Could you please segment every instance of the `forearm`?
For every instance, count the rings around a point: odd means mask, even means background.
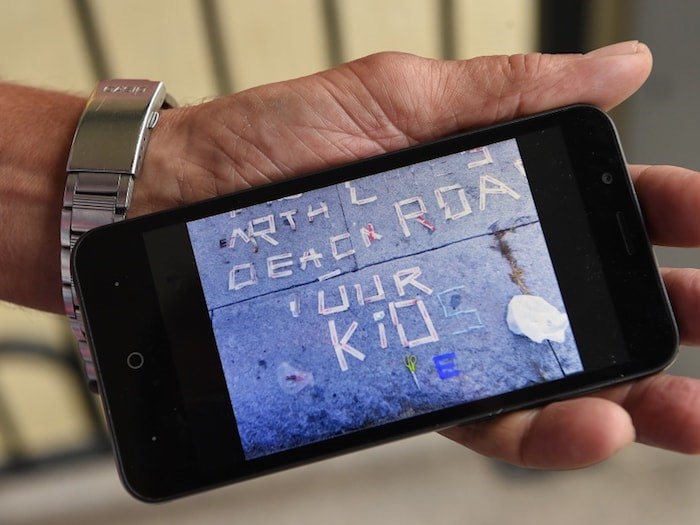
[[[60,268],[60,219],[67,158],[73,134],[85,103],[84,99],[65,94],[0,83],[0,258],[3,270],[0,274],[0,299],[58,313],[62,311]]]

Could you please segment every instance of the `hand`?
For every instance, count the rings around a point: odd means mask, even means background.
[[[386,152],[462,130],[479,127],[568,104],[586,101],[608,110],[628,97],[645,81],[651,69],[651,56],[645,45],[629,41],[581,56],[530,55],[510,57],[489,57],[460,62],[443,62],[396,54],[375,55],[316,75],[258,88],[176,112],[165,112],[162,129],[154,134],[134,203],[135,214],[193,201]],[[575,468],[604,460],[634,440],[683,452],[700,453],[700,381],[662,375],[612,388],[593,397],[579,398],[512,414],[483,423],[446,430],[443,434],[481,453],[516,464],[542,468]],[[694,226],[695,203],[700,202],[700,181],[695,174],[672,168],[632,168],[652,235],[657,242],[700,246],[700,226]],[[700,327],[692,322],[700,303],[700,273],[693,270],[666,270],[665,276],[686,343],[700,343]]]
[[[652,59],[645,45],[629,41],[581,56],[545,56],[488,57],[461,62],[439,62],[406,55],[379,54],[313,76],[254,89],[177,112],[166,112],[158,134],[154,134],[146,161],[151,165],[140,179],[133,210],[140,213],[208,197],[398,149],[419,142],[572,103],[585,102],[609,109],[631,95],[648,77]],[[663,375],[612,388],[593,397],[578,398],[508,415],[487,422],[445,430],[443,434],[479,452],[517,464],[543,468],[572,468],[588,465],[607,458],[634,440],[688,453],[700,452],[700,381]],[[640,195],[654,239],[662,243],[700,245],[700,226],[693,227],[695,202],[700,202],[700,182],[690,173],[671,168],[633,168]],[[700,327],[694,326],[692,315],[700,304],[700,274],[692,270],[669,270],[664,273],[686,343],[700,343]],[[664,211],[674,209],[672,217]]]

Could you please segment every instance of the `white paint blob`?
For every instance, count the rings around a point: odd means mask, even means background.
[[[516,295],[510,300],[507,310],[507,323],[509,328],[513,333],[527,337],[538,344],[546,340],[563,343],[566,337],[565,330],[569,326],[568,315],[560,312],[553,306],[541,297],[532,295]]]

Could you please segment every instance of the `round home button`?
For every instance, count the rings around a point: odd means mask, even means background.
[[[144,362],[144,358],[142,354],[138,352],[133,352],[128,355],[126,360],[127,364],[131,369],[135,370],[139,369],[143,366]]]

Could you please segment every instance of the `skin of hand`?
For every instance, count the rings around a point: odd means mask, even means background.
[[[574,103],[591,103],[608,110],[629,97],[643,84],[651,71],[652,57],[644,43],[623,42],[582,55],[515,55],[446,62],[395,53],[376,54],[309,77],[263,86],[197,105],[164,111],[151,138],[141,174],[136,183],[130,217],[151,212],[353,161],[413,144]],[[558,469],[582,467],[606,459],[635,440],[685,453],[700,453],[700,380],[660,375],[605,390],[597,395],[558,402],[543,407],[514,413],[480,423],[443,430],[444,435],[483,454],[523,466]],[[0,253],[8,270],[0,278],[0,297],[47,310],[61,311],[58,262],[45,254],[59,252],[58,228],[68,144],[84,102],[79,98],[41,92],[31,96],[61,101],[60,111],[54,110],[53,129],[32,138],[26,152],[44,146],[42,161],[22,157],[3,163],[2,151],[12,151],[13,137],[0,137],[0,220],[12,228],[0,235]],[[700,183],[696,173],[672,167],[631,167],[653,240],[662,244],[700,246],[700,226],[694,226],[695,203],[700,202]],[[700,344],[700,327],[694,326],[693,316],[700,304],[700,271],[686,269],[663,272],[685,343]],[[1,197],[9,190],[35,215],[23,222],[17,214],[26,213]],[[13,190],[18,172],[26,175],[21,191]],[[0,112],[14,108],[0,92]],[[44,287],[39,290],[29,277],[40,280]],[[674,208],[673,218],[665,213]]]

